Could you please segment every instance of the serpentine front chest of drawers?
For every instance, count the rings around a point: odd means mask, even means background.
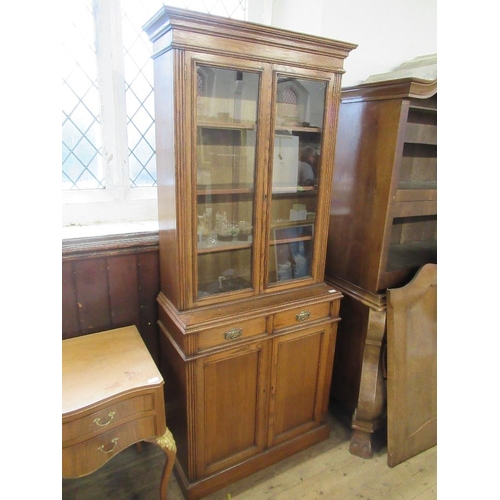
[[[150,441],[161,447],[167,456],[161,483],[161,498],[166,500],[166,488],[176,455],[176,446],[171,433],[166,427],[163,388],[164,381],[135,326],[131,326],[83,336],[62,341],[62,477],[67,478],[76,478],[92,473],[125,448],[141,441]]]

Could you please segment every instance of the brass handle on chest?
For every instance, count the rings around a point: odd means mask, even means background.
[[[100,423],[100,418],[97,418],[93,420],[93,423],[101,427],[109,425],[113,419],[114,416],[116,412],[114,411],[112,411],[108,414],[109,420],[104,423]]]
[[[115,438],[110,441],[113,443],[113,447],[109,450],[104,450],[104,445],[99,446],[98,451],[102,452],[103,453],[109,453],[113,452],[117,445],[118,439],[119,438]]]
[[[302,311],[296,315],[296,320],[299,321],[303,321],[307,320],[310,316],[311,314],[309,311],[305,310],[303,311]]]
[[[233,328],[224,333],[224,338],[228,340],[233,340],[241,336],[242,334],[242,329],[240,328]]]

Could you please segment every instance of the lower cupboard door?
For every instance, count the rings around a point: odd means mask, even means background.
[[[325,401],[330,386],[327,379],[331,376],[333,348],[332,329],[330,324],[317,329],[308,329],[278,337],[274,340],[272,356],[271,391],[269,426],[269,445],[273,446],[304,433],[311,429],[320,425],[327,418],[324,413]]]
[[[206,476],[236,464],[262,451],[265,445],[267,417],[267,398],[269,355],[269,344],[266,340],[204,357],[197,360],[196,375],[196,417],[195,424],[197,474],[199,478]]]

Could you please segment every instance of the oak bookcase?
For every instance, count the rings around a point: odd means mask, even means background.
[[[177,444],[176,476],[187,499],[199,498],[328,437],[327,415],[341,293],[324,283],[324,272],[335,139],[344,59],[356,45],[164,6],[144,27],[153,45],[158,186],[161,291],[158,297],[162,374],[174,390],[166,396],[169,425]],[[307,145],[315,150],[314,179],[306,185],[299,185],[300,153]]]

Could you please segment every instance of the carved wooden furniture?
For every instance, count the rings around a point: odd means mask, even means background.
[[[160,240],[161,291],[158,297],[161,335],[161,371],[175,382],[177,393],[167,404],[170,425],[179,447],[175,471],[186,498],[197,499],[327,437],[330,432],[326,421],[340,299],[342,295],[323,282],[333,157],[343,61],[354,45],[224,18],[165,7],[144,26],[153,43]],[[301,186],[298,181],[300,151],[310,145],[318,157],[313,185]]]
[[[437,444],[437,264],[426,264],[418,272],[411,282],[403,287],[387,290],[387,385],[388,465],[392,467]]]
[[[131,326],[83,336],[62,341],[62,477],[67,478],[80,477],[94,472],[114,456],[132,444],[147,441],[155,443],[167,454],[160,487],[161,499],[166,500],[168,481],[175,461],[176,447],[172,434],[166,427],[163,388],[163,379],[151,357],[135,326]]]
[[[329,227],[325,280],[344,294],[340,313],[342,321],[339,327],[331,395],[348,409],[355,410],[352,425],[354,431],[350,451],[358,456],[371,457],[371,435],[385,420],[385,385],[383,356],[386,338],[386,290],[407,284],[423,264],[436,262],[437,190],[437,81],[405,78],[365,84],[343,89],[339,120]]]

